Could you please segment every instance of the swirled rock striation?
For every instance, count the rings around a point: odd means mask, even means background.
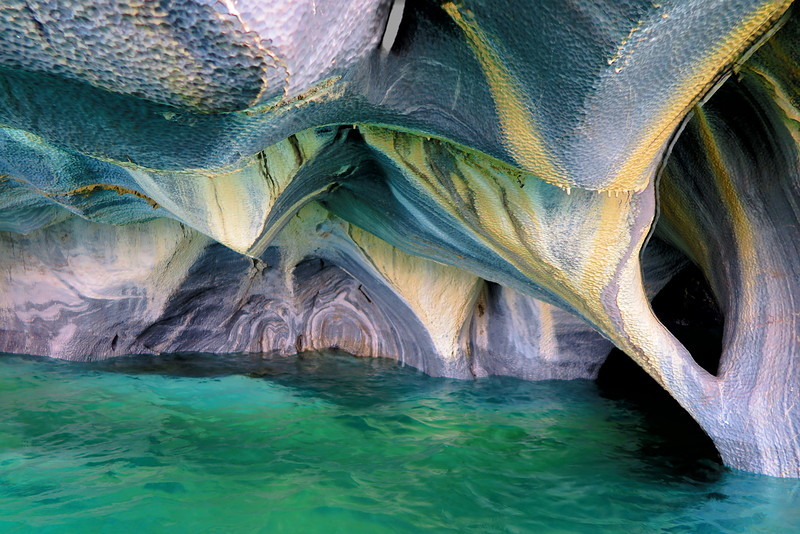
[[[708,433],[729,466],[777,476],[800,477],[800,411],[797,406],[800,346],[800,18],[790,0],[543,1],[523,8],[508,0],[408,0],[392,47],[381,46],[391,1],[187,0],[147,3],[118,0],[100,5],[77,0],[12,2],[1,7],[0,70],[0,350],[85,361],[127,354],[189,351],[287,353],[336,347],[360,356],[393,358],[433,375],[464,378],[503,374],[532,380],[594,378],[613,345],[624,351],[676,399]],[[650,300],[689,263],[704,273],[725,321],[719,372],[710,374],[652,311]]]

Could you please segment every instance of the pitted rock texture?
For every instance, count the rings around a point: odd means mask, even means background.
[[[779,476],[800,476],[800,414],[796,407],[798,339],[800,148],[800,20],[790,0],[543,1],[524,6],[506,0],[408,1],[393,49],[380,49],[390,2],[186,0],[168,3],[31,3],[5,5],[0,54],[0,350],[75,359],[103,358],[133,352],[204,351],[290,352],[335,347],[361,355],[391,357],[437,375],[459,377],[505,374],[531,379],[593,377],[612,344],[626,352],[682,405],[714,440],[727,465]],[[725,337],[718,375],[707,373],[655,315],[648,301],[689,261],[704,273],[725,317]]]

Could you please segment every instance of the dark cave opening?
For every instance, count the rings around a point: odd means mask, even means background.
[[[623,352],[614,348],[601,368],[596,382],[603,397],[628,403],[642,414],[649,435],[653,436],[653,441],[640,444],[643,456],[662,458],[671,463],[678,474],[704,479],[721,467],[722,461],[712,441],[688,413],[652,378]],[[652,301],[652,307],[657,317],[690,352],[698,364],[712,374],[716,374],[722,350],[723,317],[707,281],[699,268],[691,264],[673,278]]]

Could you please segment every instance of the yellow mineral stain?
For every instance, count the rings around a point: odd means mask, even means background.
[[[635,207],[630,196],[593,195],[588,217],[575,231],[570,243],[584,243],[576,253],[580,266],[569,266],[552,254],[553,247],[564,246],[552,234],[545,221],[536,217],[542,211],[541,199],[532,188],[520,189],[512,175],[500,172],[474,154],[465,154],[450,146],[448,156],[453,158],[455,169],[445,173],[436,168],[424,149],[425,141],[417,137],[374,127],[362,127],[362,133],[367,143],[384,153],[415,181],[422,195],[429,195],[441,209],[470,231],[470,235],[503,261],[540,287],[561,298],[581,314],[587,321],[634,357],[658,382],[667,387],[670,381],[665,378],[685,372],[680,343],[661,325],[652,313],[643,290],[638,254],[648,234],[648,228],[632,229],[629,222]],[[617,300],[620,318],[614,319],[606,308],[604,291],[619,278]],[[586,210],[586,196],[574,199]],[[420,310],[429,305],[419,301],[414,307]],[[468,204],[463,203],[464,197],[477,199]],[[562,202],[568,198],[564,186]]]
[[[266,248],[295,210],[324,190],[327,185],[310,192],[282,213],[275,213],[275,203],[295,177],[300,168],[324,146],[333,134],[319,135],[308,129],[269,147],[254,156],[241,160],[234,166],[207,170],[159,173],[130,168],[128,172],[146,193],[158,201],[163,207],[195,229],[242,254],[257,256]]]
[[[405,253],[382,240],[354,226],[349,226],[350,236],[370,263],[391,285],[409,306],[425,326],[440,354],[447,358],[458,358],[460,349],[467,350],[461,340],[483,285],[483,280],[472,274],[457,268]]]
[[[299,209],[313,200],[326,190],[328,186],[326,186],[310,192],[291,205],[275,219],[271,221],[272,223],[269,228],[263,225],[267,221],[266,216],[262,224],[262,232],[260,236],[243,251],[243,253],[252,257],[257,257],[261,255],[273,241],[287,222],[296,214]]]
[[[618,47],[616,52],[613,57],[608,60],[607,63],[610,66],[617,62],[621,58],[624,51],[625,47],[636,32],[640,30],[643,23],[640,19],[635,26],[630,30],[627,36],[623,39]]]
[[[688,112],[715,83],[724,69],[729,66],[772,25],[780,18],[793,1],[789,0],[773,0],[764,2],[747,15],[743,16],[741,22],[689,70],[669,99],[656,111],[634,146],[630,156],[625,161],[610,182],[609,187],[624,190],[641,190],[647,185],[654,158],[665,144]]]
[[[580,243],[581,248],[586,251],[586,257],[582,263],[578,284],[585,292],[587,300],[591,303],[600,303],[602,295],[606,285],[615,275],[620,259],[627,250],[630,238],[628,218],[631,211],[629,202],[625,199],[620,200],[616,197],[605,197],[598,195],[597,201],[593,207],[593,222],[594,232],[588,239]],[[595,312],[602,312],[598,307]]]
[[[556,160],[549,150],[525,101],[525,92],[504,63],[490,37],[479,27],[472,12],[468,10],[461,10],[454,2],[447,2],[442,7],[461,29],[465,35],[484,72],[494,100],[503,136],[504,144],[517,164],[524,169],[549,182],[569,185],[566,172]]]
[[[176,174],[158,175],[129,169],[128,171],[136,182],[163,207],[192,227],[236,251],[244,253],[257,237],[258,222],[262,220],[265,215],[250,197],[263,194],[260,177],[252,157],[249,163],[233,175],[226,172],[224,179],[208,171],[194,175]]]
[[[691,209],[691,203],[682,190],[677,186],[666,171],[659,186],[660,194],[660,204],[661,216],[673,226],[680,230],[680,238],[690,258],[707,272],[710,266],[708,249],[704,237],[700,234],[698,222],[696,216],[696,210]]]
[[[444,173],[434,167],[425,149],[425,142],[422,138],[376,127],[362,127],[361,131],[367,143],[393,159],[400,169],[411,176],[423,195],[427,195],[445,212],[471,233],[472,237],[524,276],[551,293],[561,297],[599,328],[609,331],[613,326],[598,297],[613,275],[613,266],[599,270],[607,277],[597,276],[590,279],[566,268],[552,253],[552,237],[537,215],[541,211],[540,198],[527,188],[521,189],[513,176],[499,172],[472,155],[463,154],[455,147],[443,144],[456,164],[456,172]],[[618,208],[619,214],[610,207],[606,216],[609,237],[604,247],[604,253],[598,253],[593,263],[612,262],[627,249],[626,228],[612,228],[614,219],[624,221],[626,210],[630,210],[629,203],[618,199],[609,199],[608,203]],[[467,187],[474,201],[468,205],[457,201]],[[608,252],[619,249],[614,255]],[[588,281],[592,287],[584,287]]]
[[[130,194],[146,201],[154,209],[160,207],[156,201],[141,192],[120,186],[109,184],[89,184],[65,191],[52,191],[44,190],[35,186],[26,180],[5,174],[0,175],[0,183],[11,180],[22,184],[34,190],[43,196],[48,198],[52,198],[62,196],[87,196],[96,191],[113,191],[120,195]]]
[[[361,133],[368,144],[391,159],[418,189],[421,198],[426,196],[496,257],[545,290],[560,297],[597,328],[635,358],[658,382],[667,387],[671,378],[683,373],[685,360],[681,345],[655,318],[644,294],[638,254],[648,234],[648,228],[630,228],[633,210],[638,209],[631,196],[589,195],[591,206],[586,206],[586,191],[577,191],[574,199],[588,215],[570,233],[562,227],[553,235],[552,221],[543,220],[538,214],[546,212],[542,202],[553,202],[552,190],[541,196],[539,187],[520,188],[515,175],[502,171],[490,161],[473,152],[462,152],[456,147],[443,142],[438,146],[446,152],[431,158],[430,148],[423,138],[373,126],[361,126]],[[574,258],[581,264],[576,266],[568,258],[565,264],[553,250],[565,244],[558,240],[568,238],[577,248]],[[614,319],[606,306],[611,305],[604,294],[611,284],[619,284],[616,299],[619,315]],[[558,191],[559,202],[574,202],[567,194],[568,185],[562,185]],[[436,161],[451,161],[446,173],[436,167]],[[444,300],[454,303],[465,294],[463,290]],[[420,310],[432,304],[420,300],[412,306]],[[420,298],[412,295],[404,298],[411,300]],[[419,311],[430,316],[430,311]]]
[[[539,337],[539,346],[540,354],[543,358],[556,360],[558,356],[558,342],[556,332],[556,327],[553,315],[554,306],[539,300],[538,305],[539,317],[538,315]]]
[[[309,103],[323,101],[327,99],[333,99],[342,96],[344,89],[344,84],[336,84],[341,80],[342,76],[338,75],[323,80],[302,93],[289,97],[283,96],[276,102],[273,101],[267,104],[246,109],[235,113],[241,113],[250,116],[255,116],[279,111],[299,108]]]
[[[696,109],[695,114],[699,132],[705,146],[705,154],[714,175],[714,182],[726,207],[730,219],[738,249],[743,252],[739,255],[740,266],[742,270],[742,277],[746,280],[755,280],[758,275],[757,258],[758,249],[752,223],[747,215],[746,210],[725,164],[723,156],[714,136],[713,130],[705,113],[702,109]],[[742,289],[745,293],[741,297],[743,302],[756,302],[756,296],[752,294],[752,289],[750,285],[744,285]]]
[[[146,201],[154,209],[158,208],[159,206],[157,202],[144,194],[134,190],[115,185],[103,184],[90,184],[73,189],[59,194],[68,195],[88,195],[97,190],[108,190],[113,191],[120,195],[129,194],[133,195]]]
[[[793,104],[794,100],[786,89],[784,89],[778,80],[765,70],[749,63],[744,67],[762,78],[773,95],[774,100],[784,114],[787,120],[787,125],[790,133],[798,146],[800,146],[800,110]],[[800,78],[800,69],[796,68],[793,69],[798,71],[797,77]]]

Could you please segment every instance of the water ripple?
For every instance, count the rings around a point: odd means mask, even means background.
[[[431,378],[382,360],[362,360],[330,353],[280,359],[251,356],[187,355],[119,359],[99,364],[73,364],[5,354],[0,362],[0,531],[37,532],[379,532],[783,532],[800,528],[800,483],[728,471],[707,460],[694,460],[690,470],[674,468],[685,460],[658,453],[660,437],[648,434],[641,414],[624,402],[602,398],[591,381],[529,383],[500,377],[470,382]]]

